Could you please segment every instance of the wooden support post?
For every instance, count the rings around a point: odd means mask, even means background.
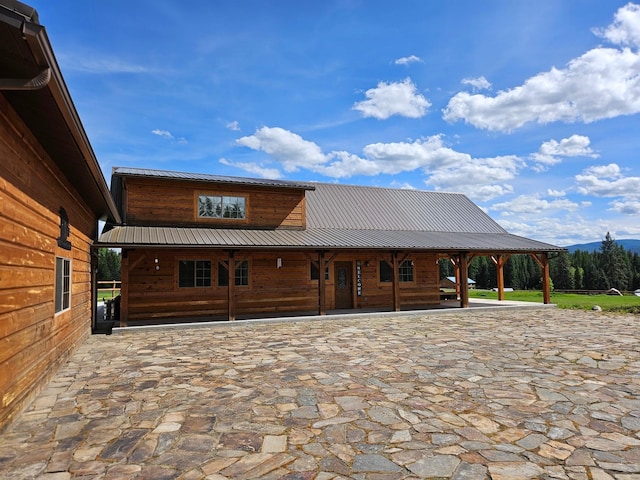
[[[228,259],[228,321],[236,321],[236,306],[235,283],[235,271],[236,269],[235,264],[234,251],[230,249]]]
[[[530,254],[535,261],[540,265],[542,272],[543,302],[545,304],[551,304],[551,298],[550,275],[549,260],[548,253],[545,252],[540,254],[539,258],[537,254]]]
[[[459,275],[461,279],[459,283],[460,293],[460,308],[469,308],[468,275],[468,267],[467,254],[464,252],[460,253],[458,262],[459,268]]]
[[[97,248],[92,247],[90,251],[91,284],[91,328],[92,334],[96,329],[98,320],[97,315],[98,287],[97,279],[98,267],[98,252]]]
[[[393,310],[397,312],[401,310],[400,299],[399,276],[399,271],[398,252],[392,252],[393,286]]]
[[[121,280],[120,303],[120,318],[119,327],[126,327],[128,323],[128,300],[129,294],[128,290],[129,282],[129,272],[130,268],[129,261],[129,251],[124,249],[122,250],[121,269]]]
[[[318,295],[319,299],[318,314],[321,315],[326,315],[326,308],[325,304],[326,299],[325,280],[325,274],[326,266],[324,252],[319,250],[318,255]]]
[[[510,255],[498,254],[498,255],[490,257],[492,261],[496,266],[496,271],[498,294],[498,300],[501,301],[505,300],[504,289],[504,267]]]
[[[542,273],[543,295],[543,304],[550,304],[551,302],[550,274],[549,262],[548,253],[541,253],[542,269]]]
[[[454,267],[455,285],[456,299],[460,300],[460,279],[459,262],[459,258],[456,256],[450,256],[450,260]]]

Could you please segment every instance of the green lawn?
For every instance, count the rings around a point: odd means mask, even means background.
[[[115,294],[115,296],[119,295],[119,290],[115,290],[115,292],[113,292],[110,290],[106,291],[98,291],[98,301],[104,301],[109,300],[113,298],[112,293],[116,293]]]
[[[605,311],[640,314],[640,297],[632,295],[617,296],[613,295],[590,295],[559,293],[551,293],[551,302],[555,304],[560,308],[575,309],[582,309],[591,310],[596,304]],[[525,301],[542,303],[543,299],[541,291],[515,291],[513,292],[505,292],[505,300]],[[484,298],[497,300],[498,296],[497,292],[482,290],[473,290],[469,290],[470,298]]]

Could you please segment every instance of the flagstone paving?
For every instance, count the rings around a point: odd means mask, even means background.
[[[352,479],[371,480],[442,478],[458,479],[525,479],[640,480],[640,317],[543,308],[532,310],[472,311],[386,318],[369,317],[354,319],[326,318],[321,321],[199,327],[133,331],[89,338],[17,421],[0,435],[0,478],[62,480],[71,478],[138,479],[263,479],[308,480]]]

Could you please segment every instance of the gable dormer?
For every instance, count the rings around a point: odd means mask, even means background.
[[[284,181],[230,177],[117,167],[112,171],[112,190],[124,224],[134,226],[183,226],[209,228],[268,229],[294,229],[301,230],[306,228],[306,211],[305,191],[315,189],[311,184]]]

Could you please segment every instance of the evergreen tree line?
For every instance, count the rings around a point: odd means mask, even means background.
[[[627,251],[607,233],[601,245],[600,250],[591,252],[578,250],[573,253],[562,253],[550,257],[550,277],[554,289],[567,290],[606,290],[613,288],[623,291],[632,291],[640,288],[640,255],[635,252]],[[504,286],[519,290],[542,289],[542,277],[541,266],[529,255],[512,255],[504,265]],[[495,264],[487,257],[476,257],[469,266],[469,277],[476,281],[476,287],[480,289],[489,289],[497,287],[497,274]],[[455,276],[454,268],[449,260],[440,260],[440,277]]]
[[[114,250],[105,248],[98,249],[98,268],[97,277],[98,281],[104,281],[121,280],[121,258],[120,253]]]

